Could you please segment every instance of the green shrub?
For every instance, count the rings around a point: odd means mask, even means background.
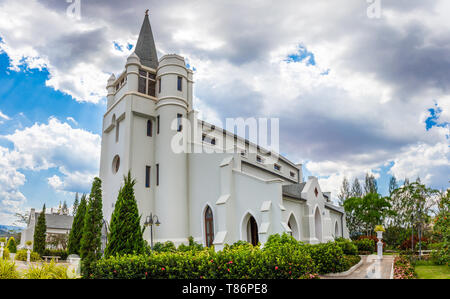
[[[0,259],[0,279],[16,279],[20,278],[19,272],[16,269],[15,263],[7,260]]]
[[[58,256],[62,259],[60,260],[66,260],[68,255],[68,251],[66,250],[61,250],[45,249],[44,254],[41,256]]]
[[[196,242],[195,242],[193,237],[191,235],[188,239],[189,241],[189,245],[185,245],[183,244],[179,245],[178,249],[176,250],[181,251],[199,251],[203,249],[203,245]]]
[[[347,239],[340,238],[336,240],[336,244],[343,250],[344,255],[357,255],[358,253],[358,247],[351,241]]]
[[[306,245],[309,249],[310,254],[317,268],[319,274],[323,274],[330,273],[336,273],[345,271],[346,264],[344,260],[344,256],[343,251],[340,246],[332,242],[313,245]]]
[[[27,250],[25,249],[21,249],[23,250],[18,250],[15,256],[15,260],[22,261],[26,261],[27,259]],[[40,253],[35,252],[31,252],[30,256],[30,260],[33,262],[42,260],[39,254]]]
[[[361,261],[361,257],[357,255],[345,255],[344,258],[344,266],[343,271],[347,271],[348,270],[355,265]]]
[[[63,266],[58,266],[52,261],[49,263],[45,263],[41,265],[37,266],[30,266],[24,273],[24,278],[29,279],[69,279],[67,272],[67,267]]]
[[[432,251],[431,256],[432,259],[435,264],[440,265],[446,265],[448,266],[450,262],[450,251],[449,246],[444,246],[443,244],[440,249]]]
[[[3,259],[8,260],[9,260],[10,256],[10,252],[8,248],[4,248],[3,255]]]
[[[14,237],[10,237],[9,239],[6,247],[9,249],[10,253],[16,253],[17,251],[17,247]]]
[[[159,242],[155,243],[153,247],[153,250],[157,252],[174,252],[177,250],[176,247],[173,242],[169,241],[167,241],[163,243]]]
[[[370,253],[374,252],[375,242],[371,239],[360,239],[352,242],[356,245],[359,252],[365,252]]]
[[[270,239],[267,246],[263,249],[245,242],[225,246],[224,250],[217,252],[212,248],[204,248],[200,250],[174,251],[155,251],[149,255],[133,255],[115,256],[102,259],[96,262],[87,278],[143,279],[147,278],[158,279],[162,278],[177,279],[259,279],[264,278],[268,279],[283,278],[317,278],[316,269],[313,261],[308,251],[299,242],[292,242],[289,238],[277,236]]]

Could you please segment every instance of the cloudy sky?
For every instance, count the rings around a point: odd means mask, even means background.
[[[102,115],[106,109],[105,101],[107,77],[122,72],[126,58],[133,50],[146,8],[150,8],[150,17],[159,54],[176,53],[184,56],[195,71],[195,107],[206,121],[216,122],[229,117],[275,117],[280,119],[280,147],[283,154],[295,163],[303,163],[305,175],[319,175],[323,189],[337,194],[343,177],[363,179],[366,172],[376,175],[381,193],[385,193],[390,176],[414,179],[419,176],[428,185],[441,189],[449,187],[450,171],[449,127],[450,113],[450,2],[446,0],[348,0],[344,1],[308,0],[248,1],[222,0],[160,1],[78,0],[81,11],[69,9],[71,3],[65,0],[0,0],[0,224],[13,224],[14,213],[34,207],[40,209],[44,203],[51,207],[64,200],[72,204],[75,192],[88,192],[92,178],[98,174]]]

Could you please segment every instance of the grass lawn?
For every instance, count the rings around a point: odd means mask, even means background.
[[[419,280],[420,279],[450,279],[450,267],[445,265],[436,265],[430,262],[417,262],[415,266],[415,271],[418,275]]]

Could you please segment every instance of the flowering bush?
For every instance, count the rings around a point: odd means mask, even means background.
[[[305,245],[309,250],[309,252],[320,274],[344,272],[346,269],[346,263],[345,263],[343,250],[336,243],[328,242],[330,243],[325,243],[313,245]]]
[[[158,279],[162,278],[177,279],[280,279],[296,279],[300,278],[311,279],[318,278],[315,264],[306,248],[291,237],[281,236],[275,236],[270,238],[263,249],[248,243],[240,243],[225,247],[223,251],[215,252],[213,248],[205,248],[201,250],[158,252],[154,252],[148,255],[133,255],[115,256],[97,261],[93,267],[93,272],[86,278],[149,279]]]
[[[402,250],[411,250],[412,243],[411,239],[411,235],[410,237],[403,241],[399,248]],[[421,239],[421,243],[422,249],[426,249],[427,248],[428,240],[429,242],[428,238],[422,237]],[[419,239],[417,235],[414,235],[413,241],[414,247],[415,249],[418,244],[419,242]]]
[[[394,258],[394,279],[413,279],[417,278],[417,274],[415,273],[414,268],[411,264],[408,258],[404,256],[399,256]]]

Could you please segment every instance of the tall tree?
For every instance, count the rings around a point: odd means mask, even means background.
[[[395,176],[390,177],[389,186],[389,201],[391,205],[392,210],[395,211],[399,210],[398,207],[401,206],[401,203],[395,195],[394,193],[398,188],[398,184]],[[392,217],[388,219],[387,220],[387,224],[390,226],[397,226],[398,228],[398,221],[397,217]]]
[[[117,254],[139,254],[144,252],[144,246],[143,231],[141,228],[140,223],[141,217],[139,216],[137,204],[135,199],[134,190],[135,180],[131,178],[131,174],[129,171],[128,174],[124,179],[124,186],[120,189],[114,211],[112,215],[110,229],[108,236],[108,243],[105,252],[105,256],[113,256]]]
[[[368,235],[370,235],[376,225],[382,224],[386,216],[392,215],[388,198],[382,197],[378,194],[374,193],[369,193],[362,198],[358,197],[354,197],[347,199],[344,203],[344,208],[347,214],[354,218],[349,219],[354,223],[351,224],[356,224],[355,229],[358,229],[357,233],[361,233],[364,232]]]
[[[75,216],[77,214],[77,210],[80,203],[79,202],[79,197],[78,192],[76,192],[75,197],[74,203],[73,204],[73,208],[72,215]]]
[[[38,217],[38,218],[34,233],[33,250],[41,255],[43,255],[46,247],[46,231],[47,231],[45,215],[45,210],[46,208],[44,203],[42,211]]]
[[[393,195],[396,199],[397,203],[394,207],[397,217],[398,224],[404,227],[410,228],[416,226],[422,226],[430,220],[430,215],[432,210],[436,204],[435,200],[438,194],[438,191],[427,187],[419,182],[415,182],[411,183],[408,183],[394,191]]]
[[[361,186],[358,179],[356,178],[355,178],[352,186],[351,193],[351,197],[362,197],[363,194]]]
[[[375,177],[371,174],[366,173],[365,180],[364,190],[364,194],[368,194],[370,193],[377,194],[378,192],[377,183]]]
[[[350,185],[346,177],[344,177],[341,188],[340,193],[338,196],[339,200],[339,204],[342,206],[345,200],[349,198],[351,195],[350,189]]]
[[[391,196],[396,189],[398,189],[398,185],[397,180],[395,176],[393,176],[390,178],[389,187],[389,195]]]
[[[97,176],[93,182],[88,205],[84,222],[83,235],[82,234],[80,253],[82,260],[82,271],[84,276],[88,277],[91,272],[91,265],[101,257],[101,233],[103,221],[102,206],[102,198],[101,181]]]
[[[87,207],[87,201],[86,196],[87,195],[83,194],[75,216],[73,221],[72,228],[70,232],[69,237],[68,250],[69,254],[76,254],[80,255],[81,240],[83,233],[84,225],[84,221],[86,213]]]

